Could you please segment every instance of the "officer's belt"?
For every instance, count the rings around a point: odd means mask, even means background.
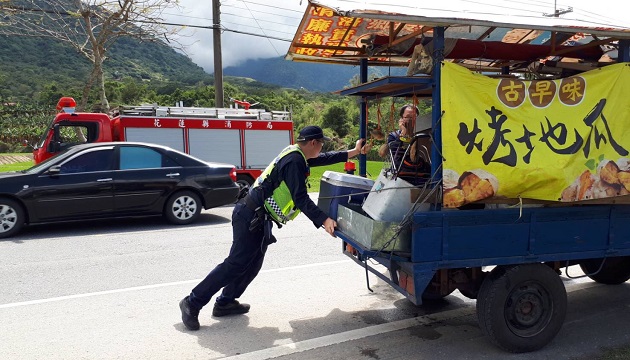
[[[254,212],[255,212],[260,215],[261,214],[265,214],[267,219],[270,221],[272,221],[276,224],[278,228],[282,228],[282,224],[275,220],[271,215],[264,205],[257,205],[251,196],[249,194],[244,197],[244,202],[246,207]]]

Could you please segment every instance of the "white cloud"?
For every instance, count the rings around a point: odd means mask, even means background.
[[[248,59],[264,58],[285,56],[290,42],[271,39],[266,37],[292,40],[307,4],[306,0],[281,1],[277,0],[222,0],[221,5],[221,26],[227,30],[222,33],[221,42],[223,67],[238,65]],[[179,40],[186,45],[186,51],[195,63],[203,67],[207,72],[212,73],[214,68],[213,33],[212,29],[186,28],[180,33],[186,35]],[[181,12],[177,16],[175,10],[169,10],[165,17],[168,22],[208,27],[212,26],[212,1],[201,2],[197,0],[180,0]]]
[[[228,31],[223,32],[221,38],[223,67],[238,65],[248,59],[264,58],[284,56],[289,46],[289,42],[266,38],[263,36],[292,40],[307,5],[307,0],[222,0],[221,5],[221,22],[223,27],[230,30],[260,35],[256,36]],[[406,0],[412,6],[429,7],[437,3],[442,9],[455,9],[460,11],[483,12],[495,12],[506,14],[535,16],[554,13],[554,0],[442,0],[436,3],[425,2],[419,5],[417,1]],[[630,12],[630,2],[615,0],[565,0],[557,3],[558,10],[573,7],[573,12],[561,16],[563,17],[610,24],[630,26],[630,21],[624,17]],[[201,29],[187,28],[181,33],[189,36],[180,40],[187,45],[186,51],[195,63],[204,68],[207,72],[212,73],[214,68],[213,33],[211,29]],[[212,26],[212,1],[180,0],[181,12],[169,10],[165,17],[169,22],[208,27]]]

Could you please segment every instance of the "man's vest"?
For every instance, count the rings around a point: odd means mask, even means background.
[[[296,208],[289,189],[284,180],[283,179],[273,191],[272,195],[264,201],[265,208],[274,220],[281,224],[285,224],[290,220],[294,219],[300,212],[300,210]],[[270,175],[280,160],[287,155],[294,152],[299,152],[306,162],[307,160],[305,156],[297,145],[291,145],[282,150],[282,151],[267,167],[255,182],[252,188],[254,188],[262,184]],[[307,175],[307,182],[308,180],[308,173]]]

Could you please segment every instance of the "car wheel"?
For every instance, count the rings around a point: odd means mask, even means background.
[[[19,232],[25,223],[25,214],[21,205],[17,202],[10,199],[2,198],[0,201],[0,238],[6,238],[14,235]]]
[[[202,205],[199,196],[190,191],[181,191],[172,195],[168,200],[166,204],[164,214],[168,221],[177,225],[182,225],[189,224],[197,220],[200,214]]]

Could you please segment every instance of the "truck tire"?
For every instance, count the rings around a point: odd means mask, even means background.
[[[21,204],[11,199],[5,198],[0,198],[0,238],[8,238],[18,233],[24,225],[26,221],[25,213]]]
[[[236,183],[239,187],[239,193],[236,199],[240,199],[247,195],[251,186],[254,182],[254,179],[250,176],[245,174],[238,174]]]
[[[477,303],[477,312],[479,324],[483,334],[489,337],[492,343],[506,351],[518,353],[532,351],[542,348],[554,338],[562,326],[566,315],[567,305],[567,299],[566,290],[560,278],[554,270],[543,264],[525,264],[527,265],[498,266],[485,279],[479,291]]]
[[[249,187],[253,184],[254,180],[251,176],[242,174],[238,174],[240,175],[237,175],[237,179],[236,183],[242,188],[245,187]]]
[[[599,283],[610,285],[614,285],[621,284],[630,279],[630,257],[610,257],[612,258],[598,259],[589,259],[580,261],[580,266],[583,272],[591,279]]]
[[[172,194],[167,201],[164,210],[164,215],[168,221],[176,225],[186,225],[194,222],[199,218],[201,210],[202,204],[198,195],[191,191],[185,190]]]

